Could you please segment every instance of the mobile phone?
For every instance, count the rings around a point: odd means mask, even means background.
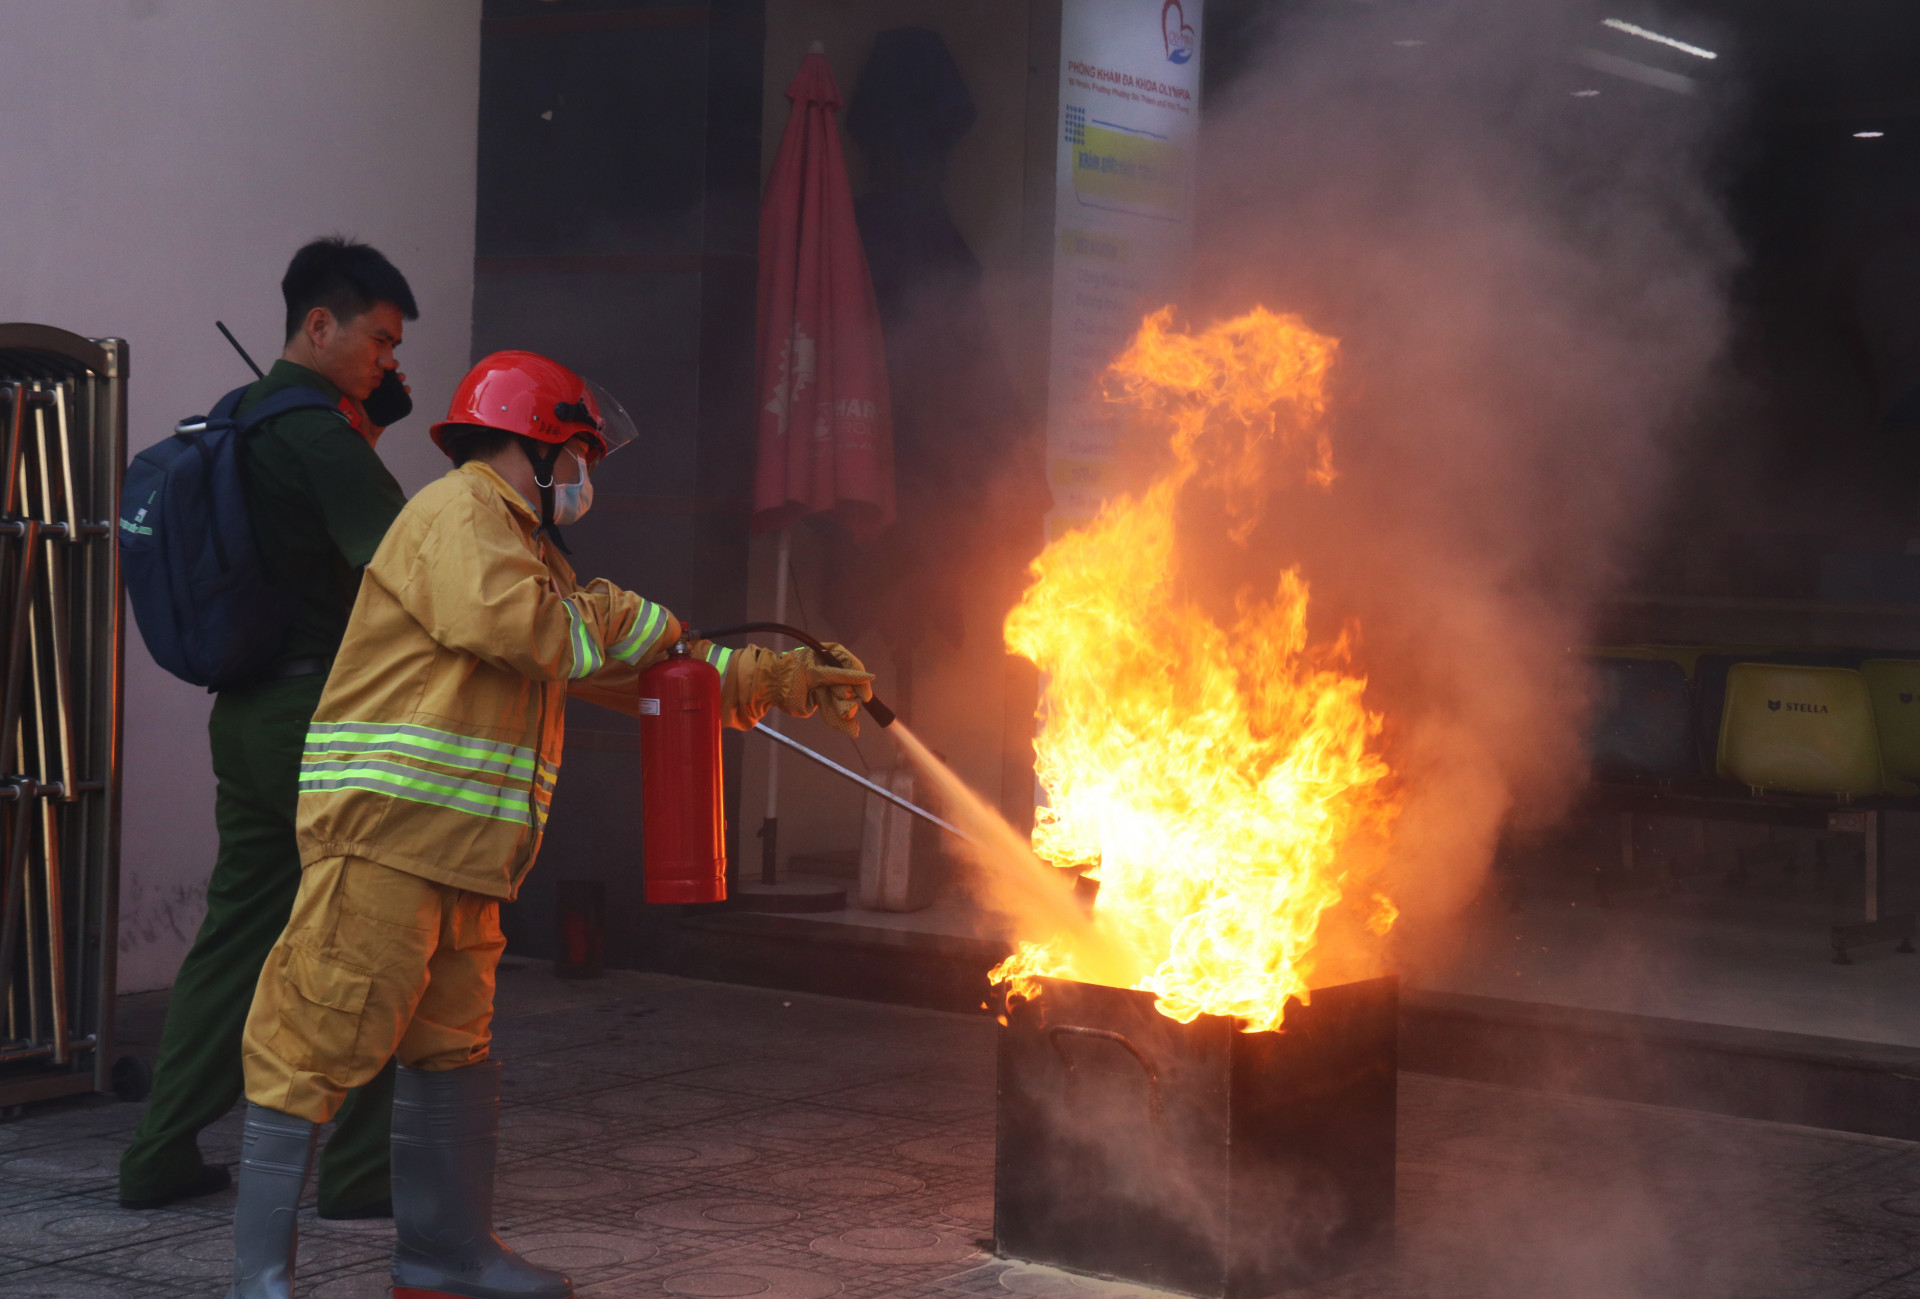
[[[372,426],[384,428],[398,422],[411,413],[413,406],[412,400],[396,369],[385,372],[379,385],[362,405]]]

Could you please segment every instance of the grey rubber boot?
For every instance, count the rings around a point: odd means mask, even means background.
[[[234,1223],[234,1273],[227,1299],[292,1299],[297,1236],[296,1217],[314,1146],[316,1126],[310,1121],[248,1102],[246,1113]]]
[[[495,1160],[498,1136],[499,1066],[489,1061],[448,1071],[426,1072],[401,1067],[397,1070],[392,1128],[392,1188],[396,1240],[391,1273],[396,1299],[456,1296],[466,1299],[571,1299],[574,1292],[568,1277],[521,1260],[494,1235],[492,1221]]]

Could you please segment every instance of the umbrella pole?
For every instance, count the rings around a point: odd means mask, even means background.
[[[778,828],[779,752],[777,746],[769,750],[765,814],[760,834],[762,841],[761,882],[769,886],[777,882]],[[786,622],[791,550],[791,529],[781,529],[779,533],[776,581],[774,622]],[[778,714],[768,718],[769,729],[778,730]]]

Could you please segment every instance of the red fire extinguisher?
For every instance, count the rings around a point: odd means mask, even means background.
[[[726,900],[726,861],[721,738],[721,677],[713,665],[692,656],[686,639],[675,644],[666,658],[646,670],[639,680],[644,844],[644,898],[647,903],[684,904],[717,902]]]
[[[684,904],[726,901],[726,859],[720,674],[712,665],[691,655],[690,642],[752,632],[771,632],[793,637],[826,659],[832,657],[822,644],[800,629],[778,623],[754,622],[702,631],[686,630],[664,659],[640,674],[639,695],[644,833],[644,898],[647,903]],[[881,726],[891,726],[896,716],[878,697],[871,697],[863,705]]]

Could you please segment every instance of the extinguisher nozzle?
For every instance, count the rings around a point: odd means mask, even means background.
[[[896,719],[894,711],[880,700],[876,695],[866,700],[864,705],[866,710],[882,728],[890,727]]]

